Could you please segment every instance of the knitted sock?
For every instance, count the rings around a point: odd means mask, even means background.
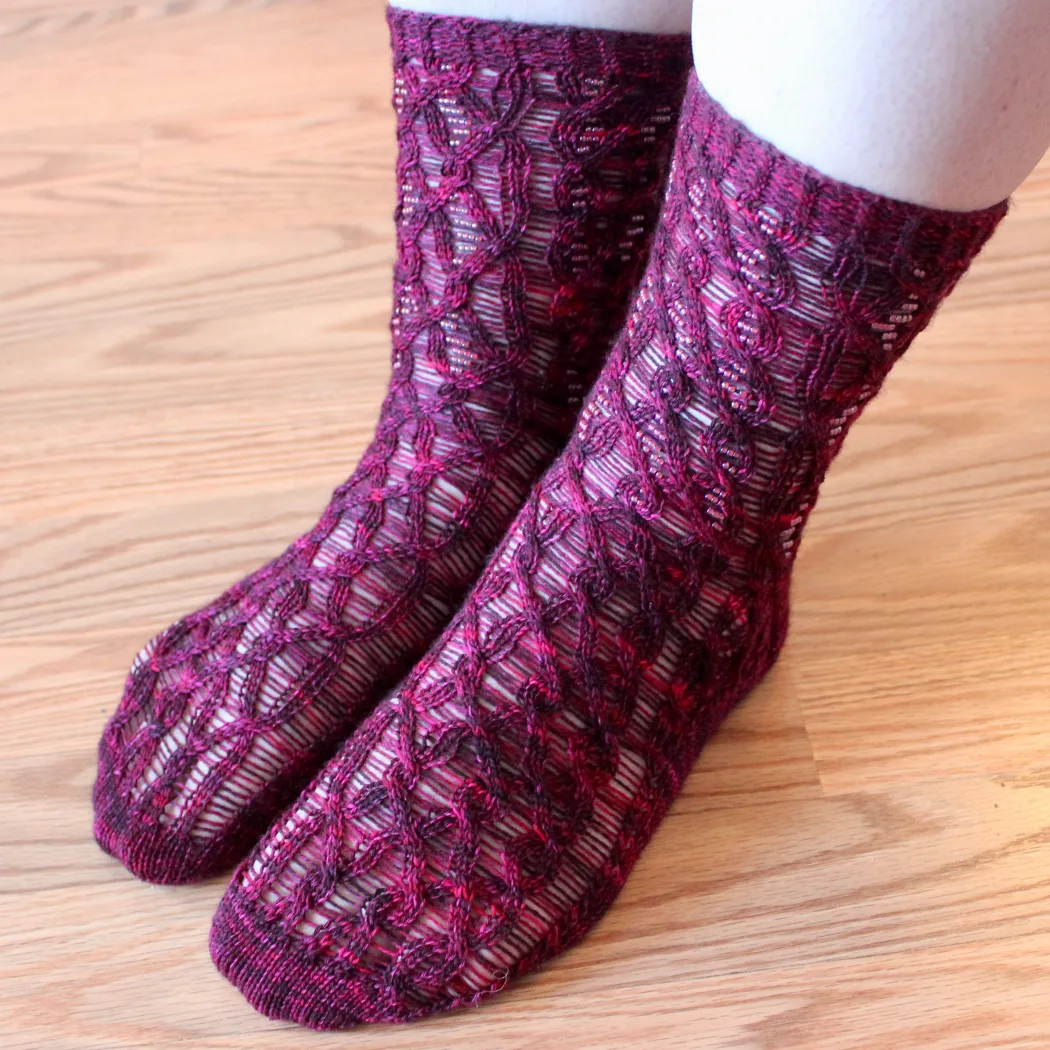
[[[392,378],[374,439],[353,475],[336,493],[317,525],[275,560],[150,642],[132,666],[120,706],[101,740],[95,830],[99,843],[143,879],[174,883],[206,877],[238,859],[377,699],[405,673],[445,625],[534,482],[565,442],[587,388],[622,321],[655,223],[689,63],[689,38],[528,26],[391,11],[398,146]]]
[[[212,958],[258,1010],[318,1028],[409,1019],[479,999],[579,940],[612,902],[711,732],[772,665],[787,629],[789,575],[804,522],[847,429],[1001,219],[1004,206],[969,214],[932,211],[838,184],[786,157],[726,115],[694,82],[686,100],[662,218],[632,312],[561,457],[547,470],[448,630],[395,694],[384,700],[238,870],[212,927]]]

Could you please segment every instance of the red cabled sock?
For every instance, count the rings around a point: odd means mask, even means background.
[[[626,312],[655,222],[689,62],[689,38],[516,25],[391,11],[398,144],[392,378],[373,443],[314,528],[275,560],[150,642],[132,666],[120,707],[102,737],[95,797],[97,841],[138,876],[159,883],[204,878],[235,862],[383,693],[399,680],[443,628],[537,478],[564,444],[586,391]]]
[[[730,117],[693,82],[686,100],[665,203],[648,266],[628,320],[563,453],[546,472],[448,629],[396,693],[384,700],[239,868],[214,920],[211,944],[216,965],[263,1013],[318,1028],[403,1020],[475,1001],[578,941],[611,904],[712,731],[773,664],[786,634],[790,572],[804,523],[846,431],[996,226],[1006,206],[973,213],[933,211],[839,184],[781,154]]]

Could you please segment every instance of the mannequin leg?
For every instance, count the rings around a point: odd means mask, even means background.
[[[755,0],[744,6],[717,0],[696,0],[693,6],[693,48],[698,76],[708,94],[762,138],[834,179],[909,202],[953,210],[984,208],[1007,197],[1033,168],[1050,143],[1050,5],[1043,0],[812,0]]]

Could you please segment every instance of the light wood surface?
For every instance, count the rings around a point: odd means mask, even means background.
[[[210,966],[205,939],[223,881],[176,889],[141,885],[95,847],[89,830],[95,744],[135,650],[154,632],[260,563],[309,525],[367,441],[387,376],[393,136],[386,37],[380,0],[0,0],[0,973],[0,1047],[58,1050],[352,1048],[695,1048],[699,1050],[1046,1050],[1050,1041],[1050,162],[1029,178],[1001,231],[852,434],[815,513],[797,565],[792,636],[781,663],[714,740],[613,911],[581,947],[487,1005],[412,1027],[320,1036],[258,1017]]]

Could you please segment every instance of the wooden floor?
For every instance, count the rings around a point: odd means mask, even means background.
[[[855,431],[826,486],[798,560],[792,637],[778,668],[718,734],[612,912],[583,946],[484,1007],[407,1028],[319,1036],[258,1017],[210,965],[205,939],[223,881],[170,890],[139,884],[95,846],[90,833],[94,748],[134,652],[152,633],[258,564],[310,523],[367,441],[386,379],[393,194],[388,60],[380,0],[0,0],[0,981],[0,1047],[69,1050],[196,1048],[653,1048],[780,1050],[1046,1050],[1050,1034],[1050,162],[1022,187],[1010,218]]]

